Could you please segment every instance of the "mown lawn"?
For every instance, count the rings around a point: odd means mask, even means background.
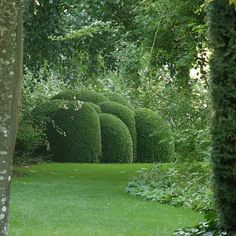
[[[41,165],[20,168],[26,175],[13,178],[11,189],[10,214],[10,236],[170,236],[176,228],[195,225],[203,217],[198,213],[187,209],[177,208],[167,205],[162,205],[155,202],[147,201],[128,195],[125,191],[129,177],[135,174],[138,169],[150,166],[147,164],[114,164],[39,164]]]

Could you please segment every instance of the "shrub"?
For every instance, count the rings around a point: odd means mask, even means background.
[[[95,110],[98,114],[102,113],[101,108],[97,105],[94,103],[88,102],[84,102],[89,105],[93,108],[95,109]]]
[[[102,142],[102,155],[100,161],[104,163],[131,163],[133,159],[133,147],[131,135],[127,127],[120,119],[113,115],[109,114],[101,114],[99,115],[100,119],[101,130]]]
[[[52,99],[56,99],[73,100],[77,100],[94,103],[94,104],[98,104],[105,101],[108,101],[109,99],[103,95],[91,90],[65,90],[52,97]]]
[[[52,160],[59,162],[97,162],[101,153],[101,138],[99,118],[95,110],[88,104],[77,101],[71,101],[65,106],[57,110],[52,117],[52,121],[47,130],[47,135],[50,146],[54,155]]]
[[[39,104],[32,110],[31,115],[31,119],[34,125],[34,126],[38,127],[43,130],[45,130],[47,126],[48,123],[51,122],[52,117],[56,110],[61,107],[66,106],[66,105],[68,102],[68,101],[57,99],[53,100],[48,100],[43,102]]]
[[[119,103],[130,108],[131,110],[132,108],[132,106],[131,106],[126,98],[124,98],[124,96],[116,92],[107,91],[104,95],[108,98],[109,98],[110,101]]]
[[[115,102],[111,102],[107,101],[109,102],[104,102],[100,104],[99,104],[101,109],[103,113],[108,113],[113,115],[116,116],[121,119],[128,128],[130,132],[132,139],[133,145],[134,161],[136,157],[136,129],[135,125],[134,112],[127,107],[121,104]]]
[[[137,133],[137,157],[136,162],[170,162],[174,151],[174,144],[173,140],[172,135],[168,126],[162,117],[157,113],[148,109],[140,109],[135,112],[136,129]]]
[[[35,153],[36,150],[43,145],[44,141],[43,135],[40,129],[37,129],[33,127],[31,123],[26,122],[23,120],[22,120],[19,125],[19,127],[17,133],[15,149],[15,153],[17,156],[26,155],[24,156],[29,156]]]

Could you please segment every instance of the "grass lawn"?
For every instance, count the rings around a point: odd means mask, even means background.
[[[176,228],[195,225],[203,217],[198,213],[187,209],[177,208],[167,205],[162,205],[155,202],[147,201],[128,195],[125,191],[126,186],[129,177],[135,174],[136,171],[142,167],[148,167],[148,164],[104,164],[42,164],[20,169],[27,174],[22,177],[14,177],[12,183],[11,190],[10,213],[10,236],[170,236]]]

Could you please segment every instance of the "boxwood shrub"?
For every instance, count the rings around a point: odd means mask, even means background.
[[[103,94],[108,98],[109,98],[110,101],[116,102],[128,107],[131,109],[132,109],[132,106],[131,105],[125,97],[119,93],[115,92],[108,91]]]
[[[104,102],[99,104],[100,107],[103,113],[108,113],[113,115],[116,116],[121,119],[128,128],[130,132],[132,139],[133,145],[134,161],[136,158],[136,139],[137,141],[136,132],[135,121],[134,116],[134,112],[128,108],[129,107],[123,105],[116,102],[112,102],[108,101],[109,102]]]
[[[92,90],[65,90],[52,97],[51,99],[56,99],[73,100],[77,100],[94,103],[94,104],[98,104],[105,101],[108,101],[109,99],[103,95],[96,92]]]
[[[68,101],[57,99],[53,100],[47,100],[44,102],[39,104],[32,110],[31,115],[31,119],[33,123],[33,125],[43,130],[45,130],[48,123],[51,122],[52,117],[55,111],[59,108],[65,106],[68,102]]]
[[[52,117],[52,121],[48,127],[47,131],[47,135],[50,146],[53,153],[53,161],[62,162],[97,162],[101,153],[101,141],[100,124],[98,115],[96,111],[88,104],[77,101],[71,101],[65,106],[57,110]]]
[[[151,110],[143,108],[144,109],[139,109],[135,111],[135,116],[137,136],[137,157],[136,161],[143,163],[148,162],[146,163],[159,162],[170,162],[173,155],[174,149],[174,144],[172,135],[169,127],[163,118],[157,113]]]
[[[102,113],[100,106],[94,103],[88,102],[84,102],[94,108],[95,110],[98,114]]]
[[[126,125],[124,124],[122,120],[115,116],[110,114],[101,114],[99,115],[100,119],[101,130],[102,144],[102,155],[100,161],[100,162],[105,163],[131,163],[133,159],[133,147],[132,138],[130,133]]]

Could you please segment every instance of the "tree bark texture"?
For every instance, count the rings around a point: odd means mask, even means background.
[[[17,127],[20,96],[22,76],[22,59],[23,53],[22,40],[23,42],[22,29],[21,2],[20,0],[0,0],[0,235],[4,236],[8,235],[8,213],[9,191],[11,176],[12,157],[14,149]]]
[[[214,0],[209,7],[209,31],[210,45],[213,51],[212,57],[210,62],[211,76],[211,87],[213,107],[214,112],[212,126],[212,151],[211,155],[212,159],[213,167],[215,195],[220,221],[221,227],[234,235],[236,234],[236,10],[234,6],[230,6],[228,0]]]

